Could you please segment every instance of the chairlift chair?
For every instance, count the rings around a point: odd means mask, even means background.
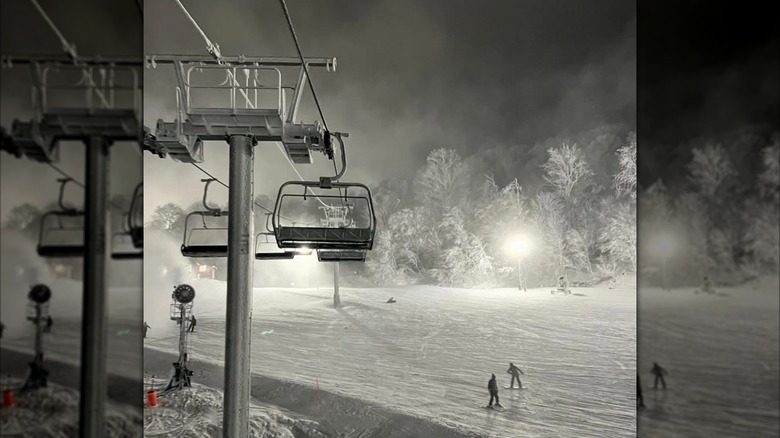
[[[278,246],[282,248],[309,248],[313,250],[370,250],[373,246],[376,222],[370,190],[365,184],[333,182],[324,177],[320,182],[308,181],[288,181],[280,187],[273,214],[273,227]],[[347,209],[349,218],[338,225],[324,220],[315,226],[299,222],[293,222],[287,218],[291,203],[313,201],[325,206],[352,206]],[[334,194],[313,194],[313,187]],[[355,188],[364,193],[359,195],[349,194],[349,190]],[[290,188],[303,188],[302,193],[289,193]],[[355,217],[355,209],[362,214],[359,222]]]
[[[210,226],[207,222],[207,218],[219,218],[228,216],[228,211],[209,206],[206,200],[209,184],[216,179],[201,179],[201,181],[206,183],[204,190],[203,201],[204,211],[195,211],[190,213],[186,216],[183,243],[181,247],[181,252],[184,257],[201,257],[205,258],[222,257],[227,257],[228,252],[227,237],[227,226]],[[225,240],[215,243],[207,240],[199,242],[193,241],[193,234],[202,234],[222,234]]]
[[[38,255],[42,257],[84,257],[84,212],[64,205],[63,200],[65,185],[72,180],[68,177],[56,180],[61,184],[59,193],[58,202],[60,209],[45,213],[41,219],[37,249]]]

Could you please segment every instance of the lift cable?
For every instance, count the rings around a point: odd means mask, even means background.
[[[196,21],[181,2],[180,0],[173,0],[175,1],[203,38],[207,45],[207,51],[214,57],[217,62],[222,63],[222,58],[221,53],[218,44],[212,42],[201,28]]]
[[[287,8],[285,0],[279,0],[282,7],[296,47],[300,59],[310,88],[321,119],[322,119],[323,125],[326,131],[329,131],[323,112],[314,87],[304,58],[302,52],[289,12]]]
[[[76,50],[76,46],[68,41],[56,26],[36,0],[30,0],[50,27],[60,40],[63,49],[72,59],[74,65],[81,65]],[[94,88],[95,93],[100,99],[106,108],[110,107],[110,106],[103,93],[97,86],[90,75],[84,74],[84,78],[88,81],[90,86]]]
[[[299,41],[297,37],[291,17],[285,0],[280,0],[281,5],[297,51],[303,68],[317,108],[324,127],[325,131],[329,131],[319,100],[305,61]],[[334,171],[337,175],[338,173],[335,159],[333,159],[333,165]],[[342,198],[342,191],[339,187],[339,194]],[[342,199],[342,206],[344,202]]]
[[[297,175],[301,181],[305,181],[305,179],[300,173],[294,165],[290,158],[285,152],[282,146],[279,142],[275,142],[285,159],[290,165],[293,170]],[[325,207],[329,207],[329,205],[324,202],[314,193],[315,198]]]
[[[71,177],[70,175],[54,164],[50,162],[45,163],[63,176],[67,178],[72,182],[83,189],[85,189],[84,184],[77,180]],[[126,209],[120,206],[113,201],[109,201],[110,205],[122,213],[127,213]]]

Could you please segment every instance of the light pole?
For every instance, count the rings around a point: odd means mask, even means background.
[[[530,245],[528,239],[519,236],[510,240],[507,249],[510,252],[516,254],[517,260],[518,282],[518,289],[520,290],[527,291],[526,285],[524,268],[525,266],[524,259],[530,249]]]
[[[662,289],[669,291],[667,267],[669,257],[671,256],[674,251],[674,240],[669,235],[663,234],[656,237],[653,248],[655,253],[661,258],[661,271]]]

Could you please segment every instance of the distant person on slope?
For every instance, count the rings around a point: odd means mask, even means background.
[[[568,292],[568,284],[564,276],[559,276],[558,278],[557,291],[560,292]]]
[[[522,388],[522,384],[519,375],[521,374],[525,374],[519,368],[512,363],[510,363],[507,372],[513,376],[511,378],[510,389],[512,389],[516,378],[518,385],[518,386],[521,390]]]
[[[144,324],[143,333],[143,337],[146,338],[147,336],[148,330],[151,328],[149,324],[145,321]]]
[[[53,320],[51,316],[49,315],[47,318],[46,325],[43,331],[45,333],[50,333],[53,325]]]
[[[654,363],[651,372],[655,377],[654,384],[654,389],[658,389],[659,379],[664,390],[666,389],[666,385],[664,375],[668,374],[665,368],[662,367],[655,362]]]
[[[703,277],[702,292],[709,293],[714,293],[711,282],[708,276],[704,275],[706,276]]]
[[[195,327],[197,323],[197,321],[193,314],[192,316],[191,314],[190,320],[190,324],[187,331],[192,332],[194,332]]]
[[[491,378],[488,384],[488,388],[490,395],[490,399],[488,407],[492,409],[493,403],[494,398],[495,400],[495,405],[501,407],[503,406],[499,403],[498,388],[495,374],[491,374]]]
[[[642,390],[641,381],[639,374],[637,374],[637,395],[639,403],[639,407],[645,407]]]

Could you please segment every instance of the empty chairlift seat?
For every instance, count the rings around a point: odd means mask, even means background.
[[[274,234],[270,232],[263,232],[256,235],[255,246],[255,260],[286,260],[293,259],[296,253],[294,249],[283,249],[278,247]]]
[[[183,242],[181,248],[182,255],[186,257],[202,257],[206,258],[217,257],[227,257],[228,249],[227,241],[228,235],[228,211],[208,206],[206,199],[209,184],[216,179],[202,179],[206,184],[204,188],[203,202],[204,210],[191,212],[186,216]]]
[[[38,255],[42,257],[82,257],[84,253],[84,212],[64,205],[63,200],[64,189],[70,178],[58,179],[61,184],[58,202],[61,210],[49,211],[41,217],[37,250]]]
[[[372,249],[376,228],[376,222],[370,190],[367,186],[359,183],[332,183],[326,188],[321,187],[320,182],[304,181],[290,181],[281,185],[276,201],[273,218],[273,228],[279,248],[309,248],[313,250],[346,250],[363,251]]]

